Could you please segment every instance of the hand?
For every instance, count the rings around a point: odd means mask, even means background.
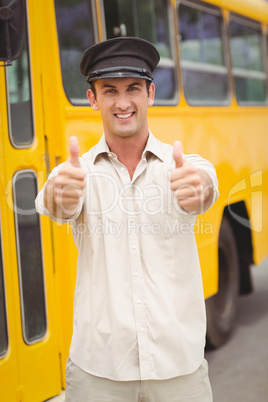
[[[208,174],[204,171],[197,169],[188,161],[184,160],[182,152],[182,145],[180,141],[175,141],[173,148],[173,158],[175,162],[175,168],[171,173],[170,178],[171,188],[174,192],[179,205],[183,209],[188,213],[197,214],[204,212],[212,201],[213,193],[211,180]]]
[[[70,158],[60,169],[57,176],[53,179],[53,205],[54,215],[57,216],[66,217],[64,218],[70,217],[74,214],[77,207],[79,203],[80,199],[83,195],[83,191],[86,185],[85,182],[85,173],[82,169],[80,165],[79,158],[79,144],[77,138],[73,136],[70,139],[69,148],[70,146]]]

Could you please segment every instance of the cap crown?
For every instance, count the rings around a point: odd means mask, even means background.
[[[134,37],[117,37],[94,45],[85,51],[80,66],[81,73],[86,76],[89,82],[94,80],[106,78],[133,77],[143,78],[152,81],[153,77],[152,73],[160,59],[157,49],[149,42],[143,39]]]

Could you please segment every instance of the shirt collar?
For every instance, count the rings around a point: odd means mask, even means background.
[[[105,139],[105,134],[103,134],[99,141],[96,145],[92,150],[93,154],[93,163],[95,163],[97,156],[103,153],[109,153],[110,151],[107,143]]]
[[[162,161],[164,161],[164,156],[163,147],[161,147],[161,145],[160,141],[155,138],[153,134],[149,131],[149,134],[147,142],[145,148],[143,152],[142,157],[144,156],[145,157],[148,152],[153,154],[157,157]]]
[[[147,142],[144,150],[141,156],[145,158],[147,153],[151,153],[158,157],[161,161],[164,161],[164,156],[163,151],[160,145],[160,143],[153,135],[149,130],[149,134]],[[103,134],[98,143],[92,150],[93,154],[93,163],[95,163],[96,159],[100,154],[105,153],[109,153],[110,151],[107,143],[105,139],[105,134]]]

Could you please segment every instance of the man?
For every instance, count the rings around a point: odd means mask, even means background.
[[[75,295],[73,336],[66,372],[66,402],[84,401],[145,402],[193,401],[200,402],[212,401],[207,365],[204,355],[206,324],[202,281],[193,229],[196,216],[210,207],[218,196],[216,173],[212,165],[197,155],[183,155],[181,143],[176,141],[173,147],[156,140],[148,128],[147,113],[148,107],[153,105],[155,90],[152,73],[159,61],[159,53],[149,42],[136,38],[116,38],[95,45],[86,51],[81,62],[81,71],[92,85],[86,94],[94,111],[100,110],[103,122],[104,134],[98,144],[80,158],[78,141],[74,136],[70,140],[70,160],[53,170],[43,190],[39,193],[36,203],[39,212],[62,222],[71,222],[74,240],[78,249],[77,279]]]

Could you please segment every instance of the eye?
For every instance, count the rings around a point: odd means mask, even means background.
[[[138,87],[134,86],[130,87],[129,86],[129,91],[134,91],[138,90]]]
[[[103,94],[115,94],[117,92],[115,87],[111,86],[105,86],[101,89],[103,90]]]
[[[116,92],[116,90],[114,89],[108,89],[104,92],[107,93],[111,93],[112,94]]]

